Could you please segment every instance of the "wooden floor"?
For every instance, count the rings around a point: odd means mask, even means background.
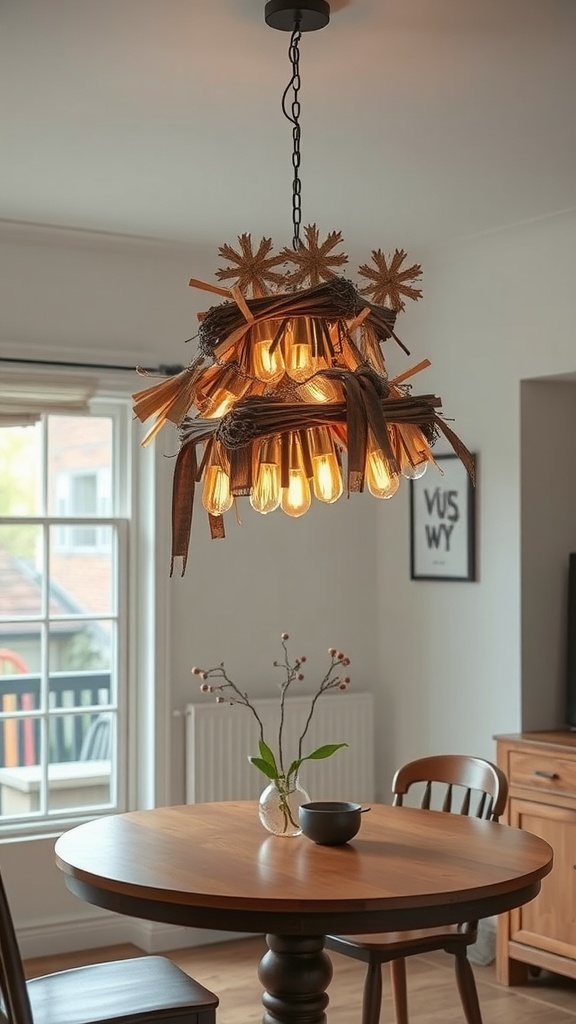
[[[257,963],[265,947],[263,938],[251,939],[178,951],[166,955],[220,996],[217,1024],[258,1024],[261,1020],[260,987],[256,973]],[[576,1021],[576,982],[543,972],[522,988],[505,988],[496,983],[492,967],[474,967],[485,1024],[569,1024]],[[462,1024],[463,1016],[457,992],[451,959],[447,954],[436,953],[409,959],[409,1004],[411,1024]],[[354,1024],[359,1021],[363,971],[363,965],[333,953],[334,975],[330,988],[329,1024]],[[122,946],[69,955],[28,960],[25,965],[28,977],[98,960],[108,960],[142,954],[135,946]],[[381,1024],[393,1021],[390,998],[385,994]]]

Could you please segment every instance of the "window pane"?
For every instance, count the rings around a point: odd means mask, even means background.
[[[12,817],[26,818],[43,812],[43,789],[46,788],[46,810],[51,813],[66,809],[75,810],[111,805],[113,791],[113,781],[111,763],[113,716],[103,714],[82,716],[53,716],[49,722],[49,745],[52,750],[73,747],[75,733],[83,732],[84,739],[77,759],[56,760],[51,756],[47,766],[47,777],[43,778],[40,756],[20,765],[0,766],[0,814],[4,819]],[[9,745],[11,737],[18,732],[29,735],[30,744],[34,743],[34,727],[39,725],[38,721],[7,718],[0,725],[5,747]]]
[[[114,508],[112,489],[113,423],[110,417],[94,417],[48,416],[47,420],[48,428],[48,514],[54,516],[86,516],[95,517],[112,515]]]
[[[35,743],[35,723],[30,720],[17,720],[8,718],[0,723],[0,814],[4,817],[15,815],[27,817],[30,813],[37,812],[39,808],[40,779],[41,771],[39,758],[30,757],[26,763],[14,764],[8,752],[13,743],[14,748],[28,746],[33,747]]]
[[[95,620],[85,621],[77,619],[51,621],[48,635],[49,645],[49,659],[50,675],[67,674],[71,676],[88,677],[93,673],[97,678],[103,673],[109,677],[114,654],[115,634],[114,624],[107,620]],[[99,699],[91,702],[102,703]],[[91,703],[84,700],[82,704]]]
[[[16,525],[0,524],[0,618],[7,616],[14,617],[38,616],[42,609],[42,531],[41,527],[21,523]]]
[[[53,765],[49,767],[48,800],[48,811],[52,812],[64,809],[77,810],[111,804],[111,763],[108,759],[95,761],[79,761]]]
[[[111,803],[111,760],[113,715],[102,713],[98,714],[50,716],[50,760],[48,768],[48,810],[53,811],[65,808],[86,808]],[[75,753],[73,757],[60,758],[60,753],[66,751]]]
[[[40,445],[41,433],[40,424],[23,427],[0,427],[0,516],[32,516],[41,513],[41,449]],[[17,531],[19,527],[12,527],[13,530]]]
[[[13,713],[38,711],[41,707],[41,677],[39,668],[40,662],[41,640],[40,629],[30,630],[28,635],[9,637],[10,645],[0,649],[0,767],[7,767],[35,764],[38,756],[39,733],[37,723],[20,719],[9,719]],[[4,629],[9,630],[11,625],[5,625]]]
[[[59,526],[50,527],[50,576],[54,588],[58,590],[63,611],[70,613],[89,613],[110,614],[115,611],[113,589],[116,542],[116,529],[107,525],[71,525]]]
[[[34,765],[40,760],[40,746],[39,719],[13,716],[3,713],[0,723],[0,768],[13,768],[22,765]],[[26,701],[14,700],[11,692],[3,695],[3,712],[14,711],[20,711],[26,708]],[[8,690],[14,689],[10,684],[5,683],[4,678],[0,676],[0,684]]]
[[[15,682],[22,682],[26,685],[31,685],[35,693],[38,688],[38,683],[41,661],[42,631],[38,625],[6,622],[0,624],[0,688],[7,686],[7,680],[10,676]]]

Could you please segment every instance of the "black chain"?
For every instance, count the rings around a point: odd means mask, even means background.
[[[299,172],[301,159],[300,146],[301,132],[299,120],[301,109],[299,94],[301,83],[299,65],[299,45],[301,37],[300,26],[300,20],[298,19],[291,35],[288,53],[292,68],[292,77],[282,96],[282,110],[285,116],[292,124],[293,149],[292,154],[293,175],[292,196],[292,213],[293,235],[292,244],[294,249],[299,249],[302,244],[300,238],[301,212],[301,183]],[[292,88],[292,99],[289,112],[287,108],[287,97]]]

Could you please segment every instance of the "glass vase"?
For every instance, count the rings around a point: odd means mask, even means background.
[[[288,785],[285,778],[271,781],[261,794],[259,801],[259,815],[262,825],[272,834],[280,836],[296,836],[301,834],[302,830],[299,822],[298,809],[303,803],[309,802],[310,798],[297,779],[291,779]]]

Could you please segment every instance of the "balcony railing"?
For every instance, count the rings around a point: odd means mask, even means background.
[[[48,759],[50,763],[82,760],[86,756],[90,757],[89,747],[90,729],[94,730],[98,720],[102,718],[101,708],[109,704],[111,693],[111,679],[109,671],[52,672],[48,682],[49,721],[48,726]],[[17,675],[0,675],[0,711],[7,713],[20,712],[21,717],[0,719],[0,767],[13,767],[39,764],[41,760],[41,721],[35,714],[41,707],[41,678],[39,674],[21,674]],[[73,709],[75,714],[66,714]],[[86,711],[76,711],[85,707]]]

